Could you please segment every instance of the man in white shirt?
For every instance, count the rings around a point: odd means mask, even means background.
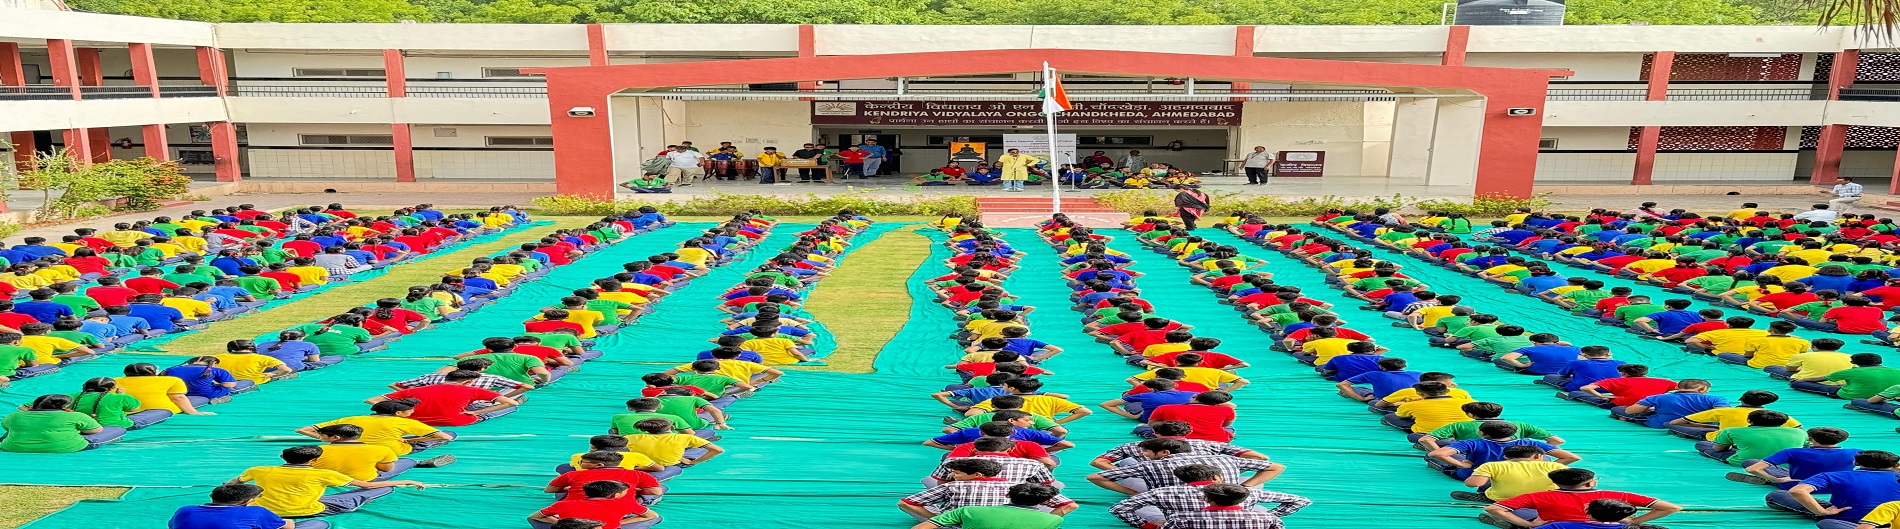
[[[1839,216],[1839,212],[1831,210],[1829,204],[1814,204],[1811,210],[1794,215],[1793,219],[1805,222],[1813,221],[1834,222]]]
[[[1851,211],[1852,205],[1860,200],[1864,190],[1863,186],[1850,180],[1842,179],[1828,191],[1823,193],[1836,197],[1829,200],[1832,209],[1838,213],[1847,213]]]
[[[1269,175],[1268,168],[1274,161],[1272,154],[1263,146],[1256,146],[1251,153],[1246,155],[1242,166],[1248,179],[1248,185],[1263,185],[1267,183]]]
[[[705,155],[680,145],[669,146],[671,150],[665,154],[670,163],[666,176],[674,181],[677,186],[690,186],[692,181],[704,178],[705,173],[700,164]]]
[[[1119,167],[1123,167],[1127,168],[1131,171],[1139,171],[1148,167],[1148,161],[1139,150],[1130,150],[1121,160]]]

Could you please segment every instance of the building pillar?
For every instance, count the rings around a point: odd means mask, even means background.
[[[400,182],[416,182],[412,134],[412,125],[405,123],[392,124],[392,137],[394,149],[395,168],[396,180]]]
[[[220,97],[228,95],[229,81],[223,54],[220,49],[213,47],[196,47],[200,78],[202,83],[207,86],[213,86]]]
[[[1249,25],[1235,26],[1234,57],[1253,57],[1255,49],[1255,37],[1258,26]],[[1231,91],[1235,93],[1245,93],[1251,90],[1251,82],[1234,81],[1230,85]],[[1247,98],[1233,98],[1232,101],[1239,102],[1245,102]]]
[[[103,86],[103,73],[101,67],[101,50],[97,48],[75,48],[74,53],[78,70],[79,86],[86,87]],[[106,162],[112,159],[112,148],[109,128],[103,127],[89,129],[87,139],[94,162]]]
[[[165,124],[148,124],[141,127],[145,155],[156,160],[167,161],[171,159],[166,128]]]
[[[54,85],[69,88],[72,99],[80,99],[78,88],[80,83],[77,57],[71,41],[62,39],[46,39],[51,73]]]
[[[604,26],[600,24],[587,24],[586,31],[589,53],[589,65],[594,66],[606,66],[610,64],[610,60],[604,37]]]
[[[68,154],[80,165],[88,165],[93,161],[95,156],[90,139],[91,135],[89,130],[85,128],[75,128],[62,130],[62,141]]]
[[[392,134],[396,180],[400,182],[415,182],[415,169],[412,139],[412,127],[406,123],[392,123]],[[387,49],[383,51],[386,75],[386,90],[389,98],[406,98],[406,75],[403,50]]]
[[[1660,126],[1645,126],[1638,132],[1637,151],[1630,185],[1652,185],[1655,161],[1659,147],[1660,133]],[[1654,54],[1648,72],[1648,81],[1645,100],[1650,101],[1666,101],[1669,82],[1673,69],[1674,51],[1659,51]]]
[[[1896,149],[1896,155],[1895,168],[1891,179],[1889,185],[1887,194],[1891,195],[1900,194],[1900,149]]]
[[[1387,176],[1393,178],[1427,178],[1430,174],[1434,137],[1438,115],[1438,100],[1429,98],[1399,98],[1395,105],[1387,167]]]
[[[1456,25],[1447,27],[1448,33],[1446,46],[1442,56],[1441,64],[1448,66],[1461,66],[1465,63],[1469,40],[1470,26]]]
[[[1822,127],[1816,145],[1816,154],[1809,181],[1810,185],[1830,185],[1840,181],[1839,172],[1848,133],[1848,124],[1827,124]],[[1835,53],[1828,81],[1828,101],[1838,100],[1841,89],[1851,85],[1857,76],[1859,50],[1850,49]]]
[[[18,43],[0,42],[0,86],[26,86],[23,63],[20,57]],[[37,149],[32,131],[14,131],[9,133],[9,142],[12,146],[12,156],[17,168],[23,170],[27,169]]]
[[[236,134],[235,125],[227,121],[209,123],[214,159],[216,180],[220,182],[235,182],[241,179],[242,170],[239,159],[240,155]]]
[[[805,58],[816,57],[816,44],[815,27],[810,24],[800,24],[798,28],[798,58]],[[796,84],[800,92],[807,92],[816,90],[818,86],[817,81],[801,81]]]
[[[1477,182],[1480,149],[1487,133],[1486,100],[1473,99],[1436,99],[1435,133],[1431,136],[1430,146],[1431,150],[1426,185],[1441,185],[1474,186]],[[1494,190],[1478,188],[1476,192],[1512,192],[1517,190]]]
[[[128,51],[132,68],[132,72],[135,85],[149,87],[151,96],[156,98],[161,96],[158,77],[151,45],[146,43],[128,43]]]

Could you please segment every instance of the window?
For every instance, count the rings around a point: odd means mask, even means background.
[[[1538,148],[1546,150],[1551,149],[1557,149],[1559,141],[1557,138],[1540,138]]]
[[[207,150],[199,150],[181,149],[177,151],[178,160],[181,164],[196,165],[210,165],[215,163],[215,157],[213,151]]]
[[[487,78],[537,78],[544,77],[540,74],[521,73],[521,68],[488,68],[486,67],[481,69],[482,77]]]
[[[1152,136],[1077,136],[1078,145],[1089,146],[1152,146]]]
[[[353,77],[382,78],[386,77],[386,70],[381,68],[294,68],[292,76],[299,77]]]
[[[535,146],[551,146],[554,139],[550,136],[524,136],[520,137],[506,136],[489,136],[485,138],[487,146],[494,147]]]
[[[393,135],[385,134],[326,135],[320,134],[301,134],[299,138],[300,145],[355,145],[386,146],[393,145]]]

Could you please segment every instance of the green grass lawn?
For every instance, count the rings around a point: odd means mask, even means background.
[[[827,364],[822,370],[855,373],[870,373],[876,356],[908,320],[912,303],[907,281],[931,253],[931,240],[915,231],[926,226],[917,225],[893,230],[853,251],[836,270],[818,284],[804,306],[816,321],[822,322],[836,339],[837,349],[824,359]],[[878,222],[889,222],[881,217]]]
[[[9,529],[19,527],[39,518],[65,508],[80,500],[118,498],[129,489],[118,487],[73,487],[0,485],[0,497],[7,500],[0,503],[0,529]]]

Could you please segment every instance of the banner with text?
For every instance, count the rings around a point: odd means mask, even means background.
[[[812,123],[819,125],[909,125],[933,126],[988,125],[1042,125],[1041,101],[812,101]],[[1241,102],[1129,102],[1087,101],[1075,102],[1073,110],[1058,114],[1058,125],[1225,126],[1238,126],[1241,121]]]
[[[1075,164],[1077,145],[1077,135],[1057,133],[1055,147],[1057,151],[1052,159],[1050,151],[1050,145],[1047,134],[1003,134],[1005,152],[1009,149],[1019,149],[1021,153],[1035,156],[1044,160],[1054,160],[1052,168],[1063,164]]]

